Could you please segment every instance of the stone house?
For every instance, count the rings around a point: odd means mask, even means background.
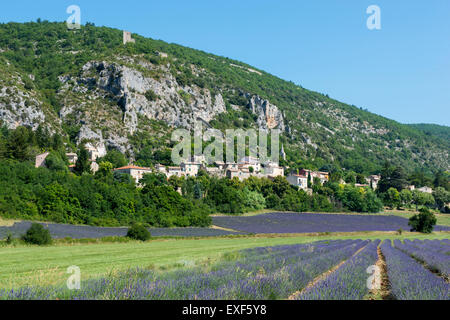
[[[35,161],[35,166],[36,168],[41,167],[45,167],[45,160],[49,154],[49,152],[45,152],[45,153],[40,154],[36,156]]]
[[[433,189],[427,186],[426,186],[416,189],[421,192],[426,193],[432,194],[433,193]]]
[[[247,168],[235,169],[231,168],[226,170],[226,177],[230,179],[232,179],[236,177],[241,181],[249,178],[250,177],[250,173],[248,169]]]
[[[253,167],[254,171],[255,172],[257,173],[261,171],[261,164],[258,158],[249,156],[245,156],[247,157],[243,157],[239,162],[240,165],[243,165],[247,167],[247,168],[252,167]]]
[[[304,175],[296,174],[292,174],[292,173],[287,176],[287,178],[288,182],[292,185],[304,190],[307,190],[308,188],[308,177]]]
[[[180,166],[181,170],[185,172],[183,173],[188,177],[193,177],[197,176],[199,171],[202,166],[203,165],[199,162],[184,162],[180,164]]]
[[[378,186],[379,180],[380,182],[381,176],[379,175],[371,175],[364,180],[366,180],[368,185],[372,187],[373,190],[376,190]]]
[[[171,166],[167,167],[167,174],[166,172],[167,178],[171,178],[169,177],[174,176],[180,177],[185,176],[185,173],[180,166]]]
[[[136,166],[132,165],[127,165],[129,166],[126,166],[114,169],[115,172],[125,173],[126,174],[130,174],[137,184],[139,184],[139,182],[143,177],[144,174],[147,174],[152,172],[151,168],[141,167]]]
[[[271,177],[284,176],[284,168],[279,166],[277,163],[271,162],[269,162],[265,164],[263,170],[263,174],[268,177]]]
[[[69,163],[71,164],[75,164],[78,159],[78,157],[76,153],[66,153],[66,157],[67,157]]]
[[[329,174],[328,172],[314,171],[307,169],[302,169],[300,170],[299,171],[299,175],[305,176],[310,178],[310,182],[313,183],[315,177],[319,179],[321,184],[323,185],[325,182],[329,181]]]

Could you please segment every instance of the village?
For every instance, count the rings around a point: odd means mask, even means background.
[[[291,168],[279,166],[279,163],[268,161],[263,163],[256,157],[248,156],[244,157],[237,162],[223,162],[217,161],[212,165],[208,165],[204,155],[193,156],[187,161],[182,161],[179,166],[168,166],[160,164],[156,164],[154,168],[137,166],[132,164],[125,166],[112,169],[116,172],[130,175],[139,186],[139,181],[143,178],[145,174],[154,173],[161,173],[166,175],[167,179],[173,176],[180,177],[197,177],[202,170],[211,176],[230,179],[237,178],[242,181],[251,177],[264,178],[272,179],[279,176],[285,176],[287,180],[291,185],[312,194],[311,184],[318,183],[322,185],[330,180],[330,176],[329,172],[306,169],[301,169],[294,172],[288,172]],[[91,170],[94,174],[100,168],[96,160],[101,157],[99,151],[94,147],[87,146],[91,163]],[[381,177],[380,175],[371,175],[365,178],[366,184],[354,183],[355,187],[370,187],[372,190],[376,190]],[[35,167],[45,167],[45,160],[49,153],[47,152],[36,156]],[[77,153],[65,153],[70,164],[68,168],[72,171],[78,158]],[[433,194],[433,189],[426,186],[416,189],[415,185],[411,185],[406,188],[411,191],[416,190],[426,193]],[[286,155],[282,147],[280,154],[282,159],[285,159]],[[339,183],[346,185],[345,181],[342,178]]]

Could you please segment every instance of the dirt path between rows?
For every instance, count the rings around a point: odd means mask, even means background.
[[[369,294],[367,298],[369,300],[395,300],[395,298],[391,292],[391,285],[388,276],[387,271],[387,267],[386,263],[385,258],[381,250],[381,245],[383,241],[381,241],[377,248],[378,259],[375,265],[380,268],[381,284],[380,289],[376,289],[370,290]]]
[[[288,300],[295,300],[299,296],[305,291],[310,288],[314,286],[319,282],[325,279],[340,268],[343,264],[358,254],[364,249],[366,248],[368,244],[364,246],[356,251],[352,256],[347,259],[342,261],[331,269],[323,273],[315,278],[306,286],[302,289],[292,294],[288,297]]]

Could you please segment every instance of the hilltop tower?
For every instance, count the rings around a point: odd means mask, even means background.
[[[131,43],[135,43],[135,38],[134,40],[131,36],[131,32],[127,31],[124,30],[123,33],[123,44],[126,45],[126,43],[130,42]]]

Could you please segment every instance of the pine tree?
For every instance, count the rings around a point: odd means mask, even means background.
[[[89,154],[88,150],[83,146],[81,146],[79,151],[78,158],[76,162],[74,171],[79,175],[83,174],[84,172],[91,173]]]

